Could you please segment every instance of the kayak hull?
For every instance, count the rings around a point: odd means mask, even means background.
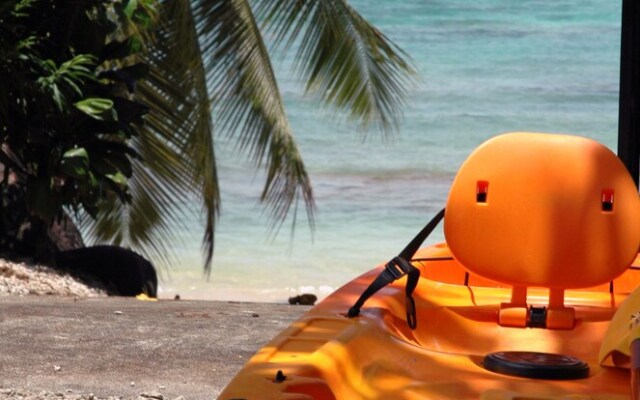
[[[502,326],[497,323],[501,303],[510,301],[511,288],[475,276],[465,277],[465,269],[454,260],[445,243],[419,250],[413,264],[420,268],[422,277],[414,293],[418,325],[414,331],[406,324],[404,278],[382,289],[365,304],[358,318],[346,318],[346,312],[383,267],[379,266],[342,287],[308,312],[256,353],[222,393],[220,399],[511,399],[629,399],[629,370],[601,365],[597,362],[600,346],[616,310],[640,280],[640,273],[632,267],[613,283],[614,293],[605,285],[581,291],[566,291],[565,302],[575,309],[576,322],[573,329],[557,330],[538,328],[519,328]],[[586,362],[590,370],[588,377],[574,380],[552,380],[530,379],[499,374],[483,368],[485,355],[500,351],[529,351],[568,355]],[[547,289],[531,289],[528,296],[530,304],[544,304],[549,296]]]

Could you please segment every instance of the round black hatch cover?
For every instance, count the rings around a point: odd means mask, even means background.
[[[483,364],[486,369],[498,373],[536,379],[548,379],[565,380],[586,378],[589,374],[589,365],[575,357],[559,354],[519,351],[509,351],[507,352],[498,352],[487,355],[483,360]]]

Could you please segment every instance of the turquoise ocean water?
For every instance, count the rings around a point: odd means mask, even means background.
[[[517,130],[571,133],[595,138],[615,150],[617,131],[621,1],[604,0],[405,0],[354,0],[350,3],[411,56],[422,78],[410,94],[399,134],[386,138],[372,133],[365,138],[355,125],[303,95],[302,86],[288,70],[294,52],[276,65],[288,115],[313,183],[317,203],[316,228],[312,236],[301,211],[293,240],[287,223],[276,237],[269,236],[268,221],[258,200],[264,180],[221,134],[215,139],[222,193],[222,214],[217,229],[213,271],[208,281],[203,278],[200,254],[201,224],[194,219],[191,229],[181,233],[184,243],[176,245],[180,265],[164,273],[159,297],[172,297],[178,292],[182,298],[286,302],[287,297],[304,291],[324,296],[361,273],[396,255],[444,204],[454,174],[465,157],[480,143],[498,133]],[[434,233],[431,242],[443,240],[441,231]]]

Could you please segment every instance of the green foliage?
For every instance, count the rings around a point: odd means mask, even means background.
[[[369,23],[344,0],[302,1],[281,1],[257,0],[257,13],[265,22],[265,29],[274,35],[276,45],[288,49],[298,38],[300,43],[294,67],[306,83],[306,92],[316,96],[324,102],[337,108],[346,110],[352,119],[360,121],[364,128],[375,127],[383,131],[396,129],[399,123],[400,111],[404,105],[404,95],[412,82],[415,72],[408,60],[408,55],[396,46],[381,32]]]
[[[237,138],[240,147],[267,175],[261,196],[277,228],[301,201],[305,204],[309,222],[313,222],[314,203],[311,183],[288,120],[263,35],[265,29],[285,51],[292,42],[300,42],[297,68],[306,83],[306,92],[317,96],[321,102],[345,111],[365,128],[375,126],[386,132],[396,128],[404,97],[414,72],[405,55],[343,0],[307,0],[285,1],[259,0],[90,0],[70,1],[40,0],[3,0],[0,4],[0,156],[5,174],[0,179],[0,189],[8,184],[9,171],[26,187],[29,212],[48,223],[66,207],[77,211],[86,229],[97,240],[130,246],[157,260],[168,261],[169,248],[176,239],[176,226],[184,225],[185,205],[199,199],[205,218],[203,245],[206,272],[210,270],[215,228],[220,202],[213,139],[213,118],[218,128]]]
[[[41,87],[44,93],[48,93],[53,99],[56,106],[60,112],[65,112],[70,100],[77,96],[84,96],[81,87],[85,86],[85,81],[94,79],[94,75],[91,72],[90,68],[95,66],[93,57],[88,55],[78,55],[72,59],[62,63],[58,68],[54,61],[50,59],[40,61],[42,72],[46,75],[38,77],[36,81]]]
[[[183,218],[180,208],[172,205],[193,201],[193,192],[201,202],[206,224],[204,237],[205,271],[209,271],[214,238],[214,228],[220,201],[213,149],[211,112],[213,108],[216,129],[234,137],[256,166],[265,170],[266,180],[260,198],[267,208],[275,229],[291,214],[295,221],[297,205],[304,202],[309,222],[313,225],[314,202],[311,182],[288,120],[271,62],[271,55],[263,40],[265,30],[280,43],[289,44],[299,40],[302,44],[299,55],[301,76],[307,80],[307,93],[315,95],[324,103],[345,111],[365,128],[376,127],[387,133],[397,128],[405,94],[415,74],[405,54],[347,4],[346,0],[307,0],[285,1],[259,0],[163,0],[158,3],[159,24],[152,43],[143,56],[150,69],[149,78],[140,84],[141,99],[153,105],[140,138],[145,144],[139,148],[148,164],[143,181],[133,178],[141,193],[162,200],[156,204],[141,196],[146,205],[131,207],[132,213],[119,212],[123,224],[129,223],[130,232],[143,231],[157,221],[161,236],[166,237],[172,224],[178,224]],[[99,236],[110,239],[123,236],[121,231],[111,230],[108,236],[103,229]],[[149,215],[137,215],[135,209],[153,210]],[[151,215],[162,215],[166,221],[157,220]]]
[[[8,0],[0,5],[0,81],[4,83],[0,93],[0,163],[4,165],[4,176],[0,178],[1,187],[10,184],[9,175],[13,176],[17,184],[26,186],[28,212],[47,223],[61,214],[65,207],[84,212],[96,217],[105,200],[115,198],[124,203],[131,202],[127,178],[132,176],[132,160],[139,156],[130,143],[137,134],[148,108],[134,99],[135,82],[145,77],[148,67],[131,61],[131,57],[141,50],[142,31],[150,26],[150,15],[147,11],[148,1],[97,1],[63,2],[44,0]],[[3,208],[0,212],[12,212]]]
[[[114,108],[114,103],[112,99],[98,98],[88,98],[74,103],[76,108],[93,118],[102,121],[118,121],[116,110]]]

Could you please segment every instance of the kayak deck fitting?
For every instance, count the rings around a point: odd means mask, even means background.
[[[630,315],[640,310],[640,294],[630,294],[640,282],[640,260],[637,255],[640,239],[640,200],[634,183],[621,162],[605,147],[589,139],[565,135],[518,133],[497,136],[479,147],[463,164],[453,183],[446,206],[444,229],[447,242],[423,248],[411,257],[411,265],[421,273],[412,296],[415,304],[415,330],[407,313],[406,275],[379,289],[352,319],[348,315],[349,308],[389,264],[380,266],[338,289],[256,353],[218,398],[225,399],[465,399],[501,400],[586,399],[628,399],[631,392],[629,358],[633,329],[629,329]],[[627,298],[623,316],[615,312]]]

